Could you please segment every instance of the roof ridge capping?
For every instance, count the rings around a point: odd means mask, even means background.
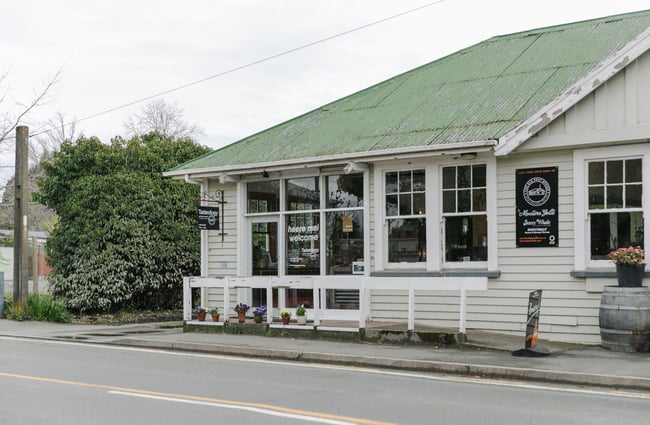
[[[593,69],[524,121],[500,137],[494,153],[498,156],[505,156],[520,146],[531,137],[599,87],[628,65],[650,49],[650,24],[646,29],[640,32],[621,47],[596,65]],[[650,9],[638,12],[634,12],[582,21],[574,23],[521,32],[519,35],[529,33],[533,35],[536,30],[538,34],[543,30],[556,30],[588,24],[604,23],[636,18],[646,15],[650,16]]]

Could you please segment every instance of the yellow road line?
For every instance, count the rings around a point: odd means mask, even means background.
[[[107,385],[80,382],[41,377],[0,372],[0,377],[12,378],[17,379],[73,386],[123,392],[161,397],[166,397],[211,403],[216,403],[270,410],[273,411],[297,415],[309,416],[333,420],[352,422],[367,425],[395,425],[394,423],[378,421],[366,419],[349,417],[289,408],[267,404],[218,399],[214,398],[170,393],[161,392],[119,387]]]

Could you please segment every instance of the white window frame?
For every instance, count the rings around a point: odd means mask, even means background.
[[[575,270],[599,269],[611,269],[614,265],[608,260],[591,260],[588,206],[588,161],[642,158],[642,184],[644,188],[642,198],[642,206],[644,223],[648,223],[648,216],[650,179],[650,146],[646,144],[631,145],[579,150],[574,151],[573,156],[574,186],[574,264]],[[644,246],[648,247],[650,240],[650,232],[646,231],[644,235]]]

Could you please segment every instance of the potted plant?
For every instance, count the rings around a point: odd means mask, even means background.
[[[234,308],[235,312],[237,312],[238,316],[238,320],[240,324],[245,322],[245,317],[246,313],[250,308],[251,307],[246,304],[242,303],[238,303]]]
[[[207,310],[204,308],[200,306],[197,306],[193,311],[196,315],[199,321],[205,321]]]
[[[283,310],[280,313],[280,315],[282,322],[284,325],[288,325],[291,317],[291,312]]]
[[[218,308],[214,307],[215,308],[210,309],[209,313],[211,314],[213,322],[218,322],[219,320],[219,315]]]
[[[253,310],[254,318],[255,323],[262,323],[263,319],[263,318],[267,313],[267,309],[266,305],[262,305],[257,307]]]
[[[608,258],[616,265],[616,269],[618,282],[618,286],[625,287],[640,287],[645,273],[644,250],[639,246],[630,246],[626,248],[619,248],[609,253]]]
[[[306,310],[303,304],[300,304],[296,309],[296,319],[298,324],[301,325],[305,325],[306,323]]]

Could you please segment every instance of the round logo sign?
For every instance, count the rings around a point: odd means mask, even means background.
[[[551,189],[550,185],[546,179],[539,177],[533,177],[524,184],[523,191],[523,195],[526,202],[530,205],[536,207],[542,206],[549,200],[551,193]]]

